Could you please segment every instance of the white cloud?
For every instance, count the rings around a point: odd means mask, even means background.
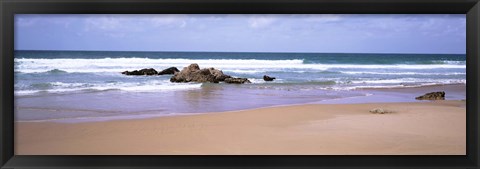
[[[29,19],[25,18],[19,17],[17,18],[15,18],[15,20],[16,26],[27,27],[35,24],[38,20],[38,18],[27,18]]]
[[[248,21],[250,27],[253,28],[262,28],[267,27],[273,24],[276,20],[276,18],[270,15],[255,15],[257,16],[252,16]]]
[[[184,15],[178,15],[176,14],[168,15],[119,15],[111,14],[113,15],[90,15],[83,19],[83,32],[95,32],[100,34],[106,37],[115,38],[122,38],[142,32],[146,32],[157,29],[158,31],[162,31],[162,29],[172,29],[185,28],[188,23],[188,18]]]
[[[146,16],[147,20],[146,19],[147,24],[150,24],[155,27],[177,27],[182,28],[186,26],[187,24],[187,19],[188,17],[184,15],[174,14],[170,14],[166,15],[152,15]]]
[[[84,28],[85,31],[93,31],[126,32],[140,32],[145,31],[152,28],[183,28],[187,26],[187,17],[183,15],[171,14],[173,15],[99,15],[93,15],[85,19]]]
[[[339,14],[313,14],[311,15],[307,15],[305,19],[306,21],[311,22],[323,23],[334,22],[339,21],[343,19],[343,16]]]
[[[182,21],[182,25],[181,23],[180,28],[182,28],[186,27],[187,23],[186,21]]]
[[[73,15],[53,14],[20,14],[15,16],[15,24],[16,26],[25,27],[43,25],[61,26],[65,28],[70,28],[71,24],[79,20]]]
[[[85,21],[85,30],[88,31],[97,29],[102,30],[114,30],[118,29],[121,25],[121,18],[115,18],[112,16],[98,16],[100,17],[95,17],[87,18]]]

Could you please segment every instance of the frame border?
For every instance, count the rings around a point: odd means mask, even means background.
[[[0,118],[0,168],[110,168],[114,167],[123,168],[256,168],[350,168],[354,167],[365,168],[380,168],[384,167],[393,168],[478,168],[480,159],[478,147],[479,134],[478,101],[480,94],[479,88],[480,56],[480,5],[479,0],[296,0],[246,0],[240,1],[230,0],[86,0],[2,0],[0,4],[1,29],[0,34],[0,80],[0,105],[1,111]],[[14,94],[13,76],[14,30],[14,14],[83,14],[85,13],[96,14],[156,14],[176,13],[197,14],[201,13],[212,14],[285,14],[289,13],[306,14],[341,14],[345,13],[364,14],[466,14],[467,22],[467,141],[467,156],[441,155],[415,156],[411,155],[371,156],[352,155],[346,156],[314,156],[310,155],[294,156],[237,156],[233,155],[221,156],[94,156],[87,155],[81,156],[24,156],[14,155]]]

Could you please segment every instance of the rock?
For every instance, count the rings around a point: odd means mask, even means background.
[[[146,69],[136,70],[129,72],[131,71],[126,71],[122,72],[122,74],[129,75],[157,75],[158,73],[155,69],[151,68]]]
[[[394,113],[391,111],[380,108],[376,108],[369,111],[374,114],[381,114]]]
[[[213,68],[208,68],[200,69],[199,65],[194,63],[182,69],[182,71],[178,72],[177,72],[171,77],[170,81],[173,82],[201,82],[199,83],[208,82],[217,83],[231,77],[231,76],[223,74],[224,73],[220,70]]]
[[[181,72],[175,67],[172,67],[165,69],[159,72],[158,71],[158,75],[173,74],[177,73],[175,72]]]
[[[210,73],[214,75],[215,76],[215,80],[218,81],[223,81],[227,78],[231,78],[231,76],[223,74],[224,73],[220,70],[212,68],[209,68]]]
[[[272,81],[277,78],[273,77],[270,77],[266,75],[263,76],[264,81]]]
[[[436,92],[426,93],[426,94],[415,98],[415,99],[420,100],[445,100],[445,92],[443,91],[440,91]]]
[[[248,83],[252,83],[246,78],[226,78],[225,81],[225,83],[232,83],[239,84]]]

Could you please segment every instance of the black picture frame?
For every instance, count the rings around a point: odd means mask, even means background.
[[[1,114],[0,125],[1,130],[0,137],[0,167],[5,168],[151,168],[334,168],[437,168],[478,168],[480,159],[478,147],[479,143],[478,106],[480,61],[479,63],[480,33],[480,7],[479,0],[239,0],[92,0],[1,0],[0,4],[1,26],[0,36],[1,40],[0,79]],[[14,71],[13,67],[14,39],[14,14],[86,14],[161,14],[172,13],[195,14],[203,13],[208,14],[372,14],[467,14],[467,97],[467,155],[420,155],[359,156],[355,155],[341,156],[207,156],[71,156],[34,156],[14,155],[14,87],[13,83]]]

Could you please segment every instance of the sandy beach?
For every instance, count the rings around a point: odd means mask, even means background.
[[[465,39],[465,15],[393,15],[251,14],[224,14],[204,15],[188,14],[122,15],[118,14],[70,15],[22,15],[15,16],[15,48],[13,52],[13,112],[15,124],[14,151],[16,155],[466,155],[467,59]],[[424,28],[426,23],[435,29]]]
[[[430,101],[428,102],[406,103],[331,104],[311,104],[271,107],[247,110],[184,116],[177,116],[143,119],[106,121],[100,122],[67,123],[45,122],[17,122],[15,130],[15,151],[17,155],[34,155],[38,154],[59,155],[71,155],[75,154],[88,155],[159,155],[176,154],[180,155],[189,154],[200,155],[204,154],[215,155],[247,154],[278,155],[290,154],[295,155],[408,155],[412,154],[423,155],[464,155],[466,151],[466,114],[465,101]],[[394,112],[387,114],[373,114],[368,111],[375,108],[382,108]]]

